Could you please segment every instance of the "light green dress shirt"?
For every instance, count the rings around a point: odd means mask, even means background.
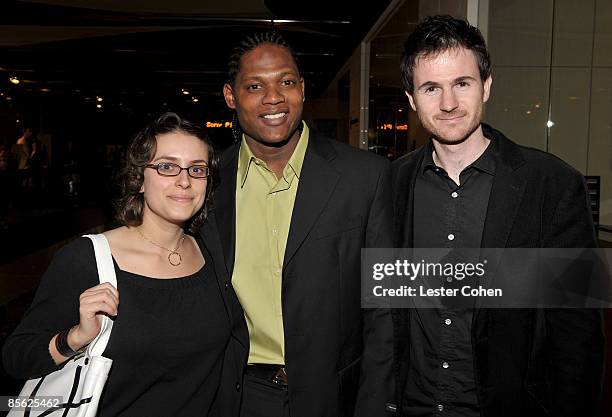
[[[283,316],[281,298],[283,261],[299,179],[307,147],[309,135],[308,127],[303,122],[303,130],[297,145],[283,172],[283,176],[279,178],[267,167],[265,162],[255,157],[243,136],[239,153],[236,190],[236,229],[235,262],[233,271],[232,282],[245,314],[250,340],[249,364],[285,364]]]

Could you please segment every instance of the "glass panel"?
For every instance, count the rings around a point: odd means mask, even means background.
[[[516,142],[520,144],[546,150],[547,146],[546,133],[546,124],[548,117],[548,96],[549,68],[493,67],[493,81],[491,95],[486,107],[484,120]]]
[[[586,173],[589,124],[590,78],[590,68],[553,68],[552,77],[551,106],[551,122],[555,124],[549,129],[549,151],[562,159],[583,173]]]

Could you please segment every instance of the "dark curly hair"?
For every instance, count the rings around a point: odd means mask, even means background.
[[[117,220],[123,225],[132,227],[141,225],[143,220],[144,198],[140,191],[143,183],[145,166],[153,159],[156,151],[156,138],[161,135],[174,132],[180,132],[196,137],[204,142],[208,149],[208,165],[210,170],[203,207],[188,221],[185,228],[189,233],[196,234],[203,223],[211,206],[213,192],[218,184],[218,162],[215,150],[205,134],[203,129],[195,124],[181,118],[177,114],[169,112],[162,114],[159,118],[148,125],[143,129],[129,142],[120,168],[117,177],[117,183],[120,189],[118,198],[114,202]]]
[[[400,65],[403,85],[407,93],[413,93],[414,88],[413,81],[413,72],[417,59],[437,54],[451,49],[462,48],[470,50],[474,53],[479,69],[481,79],[483,83],[491,74],[491,60],[483,37],[479,29],[471,25],[466,21],[447,15],[435,15],[427,18],[416,27],[413,33],[409,35],[405,43]]]

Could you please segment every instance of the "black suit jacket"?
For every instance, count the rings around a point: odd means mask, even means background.
[[[381,416],[386,415],[385,404],[393,399],[393,371],[392,364],[393,346],[391,313],[387,310],[362,310],[360,303],[360,256],[362,247],[389,247],[392,243],[392,213],[388,162],[377,156],[319,136],[311,130],[293,210],[282,272],[282,302],[285,339],[286,369],[288,376],[291,413],[294,417]],[[220,233],[224,255],[216,264],[223,264],[228,281],[233,272],[235,243],[235,193],[239,143],[224,152],[221,163],[221,184],[215,196],[215,217]],[[245,337],[240,343],[244,349],[249,346]]]
[[[217,281],[232,328],[230,337],[224,354],[221,379],[216,398],[210,413],[210,417],[238,417],[240,412],[241,394],[241,385],[244,364],[248,357],[248,331],[241,307],[232,286],[224,263],[222,246],[217,227],[216,214],[214,208],[209,213],[206,221],[201,230],[202,239],[201,243],[209,253]]]
[[[521,416],[563,416],[584,417],[597,415],[600,398],[604,359],[604,342],[601,310],[557,309],[477,309],[473,316],[472,333],[476,383],[482,417]],[[487,248],[577,248],[594,247],[596,243],[588,198],[582,175],[559,159],[545,152],[516,145],[496,130],[483,124],[484,135],[499,144],[495,154],[496,170],[489,199],[481,246]],[[417,174],[424,156],[424,147],[394,162],[392,169],[395,219],[394,235],[396,247],[413,247],[413,192]],[[394,311],[394,326],[396,334],[396,358],[398,366],[398,400],[400,404],[409,365],[410,309]]]

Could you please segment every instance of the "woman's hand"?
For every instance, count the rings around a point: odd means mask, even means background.
[[[86,346],[97,336],[101,329],[102,319],[102,315],[117,316],[119,301],[119,295],[117,289],[107,282],[88,289],[81,294],[79,298],[80,302],[79,311],[79,324],[71,328],[68,334],[67,339],[68,346],[75,352]],[[57,334],[51,340],[49,344],[49,352],[55,363],[59,365],[68,359],[68,358],[60,354],[56,346]]]
[[[113,317],[117,315],[119,302],[119,294],[116,288],[107,282],[88,289],[81,294],[79,298],[80,302],[79,312],[80,320],[78,325],[72,328],[68,336],[68,343],[71,348],[76,351],[87,345],[97,336],[100,331],[102,322],[102,314]]]

